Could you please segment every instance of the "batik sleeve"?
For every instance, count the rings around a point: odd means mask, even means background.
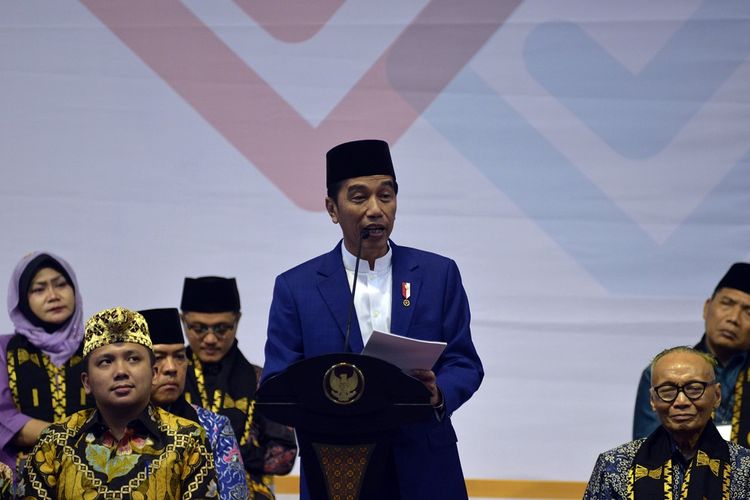
[[[625,461],[621,460],[620,454],[610,452],[599,454],[582,500],[624,500],[623,491],[624,485],[627,483],[626,476],[629,469]]]
[[[182,500],[218,499],[218,485],[215,467],[212,455],[209,450],[205,434],[203,431],[194,433],[184,449],[182,473],[181,477],[182,483]]]
[[[59,466],[60,462],[57,456],[57,445],[49,428],[42,433],[39,440],[28,457],[16,490],[16,497],[31,500],[51,500],[57,498],[57,481],[60,474]]]
[[[242,460],[237,440],[230,423],[229,419],[224,416],[217,415],[218,419],[215,426],[216,434],[212,439],[213,454],[219,486],[219,495],[222,500],[226,499],[249,498],[249,492]]]

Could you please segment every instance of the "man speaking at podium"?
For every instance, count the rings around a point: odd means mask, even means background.
[[[343,240],[333,250],[277,276],[270,311],[265,356],[264,380],[279,373],[295,362],[319,355],[348,351],[360,353],[374,329],[417,339],[447,342],[446,348],[432,369],[412,372],[430,391],[434,413],[428,421],[402,426],[394,437],[393,456],[397,482],[401,500],[466,499],[467,494],[450,417],[478,388],[483,377],[483,368],[471,339],[469,306],[457,266],[453,260],[432,253],[396,245],[389,238],[395,221],[398,187],[388,144],[379,140],[359,140],[338,145],[327,153],[327,196],[324,203],[332,222],[341,226]],[[362,259],[354,301],[355,319],[348,328],[347,321],[358,252]],[[302,499],[309,498],[303,475],[301,489]]]

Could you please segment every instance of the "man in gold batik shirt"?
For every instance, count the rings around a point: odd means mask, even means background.
[[[146,322],[139,313],[117,307],[99,312],[90,318],[86,324],[83,349],[85,369],[81,377],[85,391],[94,397],[97,409],[83,410],[46,429],[28,459],[16,492],[19,498],[36,499],[195,499],[218,498],[213,459],[208,447],[204,430],[196,423],[176,416],[149,404],[153,374],[154,356]]]

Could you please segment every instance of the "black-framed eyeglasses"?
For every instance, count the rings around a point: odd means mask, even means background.
[[[708,386],[716,384],[716,380],[710,382],[696,381],[690,381],[681,385],[670,383],[666,383],[656,387],[652,387],[658,398],[667,403],[673,403],[676,399],[681,391],[689,400],[694,401],[701,398]]]
[[[186,322],[185,324],[186,328],[202,339],[211,331],[217,338],[221,339],[225,337],[227,333],[235,329],[236,327],[236,323],[218,323],[213,325],[209,325],[198,322]]]

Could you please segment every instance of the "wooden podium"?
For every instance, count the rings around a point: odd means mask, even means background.
[[[302,461],[303,473],[311,498],[315,500],[366,500],[398,498],[398,484],[390,445],[400,425],[427,419],[434,415],[429,392],[420,381],[402,372],[398,367],[377,358],[356,354],[341,353],[324,355],[297,362],[281,373],[265,381],[256,393],[256,410],[271,420],[295,427]]]

